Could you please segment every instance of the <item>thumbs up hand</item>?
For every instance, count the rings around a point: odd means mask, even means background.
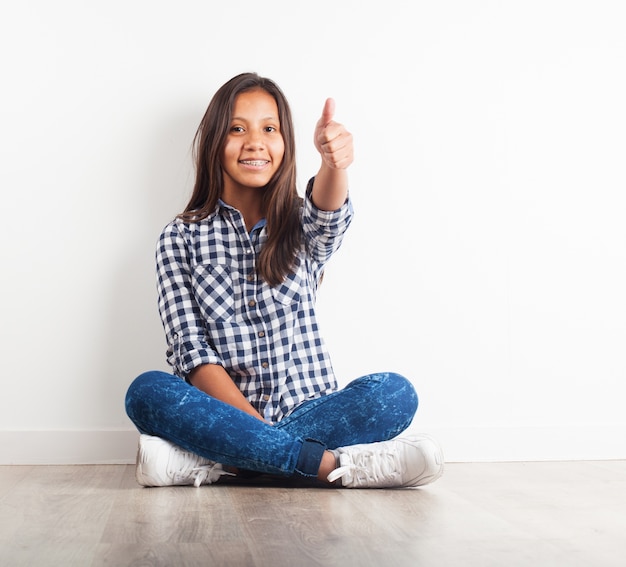
[[[321,118],[317,122],[314,135],[314,143],[322,158],[323,165],[333,169],[345,169],[353,162],[353,141],[352,136],[343,125],[336,122],[333,119],[335,111],[335,102],[332,98],[328,98],[325,103]]]

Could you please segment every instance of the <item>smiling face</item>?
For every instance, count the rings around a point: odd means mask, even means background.
[[[278,107],[272,95],[260,89],[240,93],[235,100],[229,130],[222,153],[221,162],[223,174],[223,200],[228,203],[234,195],[242,191],[261,188],[267,185],[280,167],[285,151],[284,139],[281,132]]]

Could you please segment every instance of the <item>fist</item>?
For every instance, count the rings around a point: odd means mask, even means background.
[[[321,118],[317,122],[315,130],[314,139],[315,146],[322,158],[323,164],[333,169],[345,169],[353,162],[353,141],[352,136],[343,125],[334,121],[333,118],[335,111],[335,103],[333,99],[329,98],[325,103]]]

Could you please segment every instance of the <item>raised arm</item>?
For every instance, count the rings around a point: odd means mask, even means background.
[[[335,103],[332,98],[326,100],[322,115],[315,128],[314,143],[322,158],[322,163],[320,169],[315,178],[312,194],[312,199],[315,206],[322,210],[331,211],[339,209],[345,202],[348,192],[348,180],[347,169],[353,160],[353,143],[352,134],[341,124],[334,121]]]

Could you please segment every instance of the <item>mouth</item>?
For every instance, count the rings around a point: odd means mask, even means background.
[[[245,166],[254,167],[262,167],[268,164],[270,160],[241,160],[238,162]]]

